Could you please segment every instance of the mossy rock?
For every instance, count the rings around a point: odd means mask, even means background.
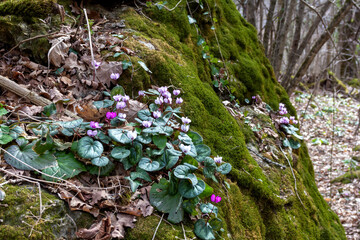
[[[331,183],[338,182],[347,183],[351,183],[353,179],[358,178],[360,178],[360,167],[359,170],[351,171],[348,172],[332,180]]]
[[[48,193],[45,191],[41,190],[42,204],[44,210],[39,221],[37,223],[37,217],[39,216],[40,206],[40,199],[37,185],[16,186],[7,184],[1,187],[6,195],[4,200],[0,202],[0,218],[2,222],[0,226],[0,239],[15,239],[13,240],[42,239],[46,240],[55,239],[75,239],[75,233],[78,228],[89,227],[94,218],[89,214],[84,212],[71,212],[67,204],[56,196]],[[31,230],[34,225],[33,232]]]

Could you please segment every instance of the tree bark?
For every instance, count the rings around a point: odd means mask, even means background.
[[[269,58],[269,47],[270,43],[269,43],[271,31],[273,26],[273,20],[274,12],[277,1],[278,0],[271,0],[270,3],[269,11],[268,11],[266,23],[264,32],[263,43],[265,51],[265,53]]]
[[[332,34],[341,21],[346,15],[350,10],[354,3],[350,0],[346,0],[342,7],[336,15],[332,20],[327,29],[327,31],[325,31],[321,34],[320,38],[316,41],[308,54],[302,63],[295,76],[290,82],[290,84],[286,87],[286,91],[287,91],[289,95],[291,95],[295,88],[299,83],[304,74],[305,74],[316,55],[325,43],[329,40],[330,36],[329,33]]]

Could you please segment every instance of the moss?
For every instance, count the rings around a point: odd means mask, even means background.
[[[350,183],[351,183],[353,179],[358,178],[360,178],[360,170],[355,170],[357,171],[350,171],[332,180],[331,183],[335,182]]]
[[[9,1],[11,0],[6,0],[0,3],[0,16],[13,15],[17,16],[21,16],[28,20],[31,20],[33,16],[34,17],[47,17],[47,16],[52,10],[53,2],[55,1],[49,0],[15,0]]]

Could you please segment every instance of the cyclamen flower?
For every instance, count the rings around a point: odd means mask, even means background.
[[[138,91],[138,95],[141,96],[145,96],[145,91],[140,91],[142,90]]]
[[[171,98],[171,93],[167,91],[165,92],[161,95],[165,98]]]
[[[165,87],[162,87],[158,88],[159,93],[162,94],[168,91],[167,88],[168,87],[163,86]]]
[[[154,102],[156,103],[154,104],[161,105],[162,105],[164,101],[163,97],[159,97],[157,98],[156,98]]]
[[[135,131],[128,131],[127,133],[127,137],[131,139],[133,142],[134,138],[135,140],[137,136],[137,132]]]
[[[181,130],[184,132],[188,132],[189,131],[189,127],[191,126],[183,124],[182,126],[181,124]]]
[[[115,118],[117,115],[117,113],[115,112],[107,112],[106,114],[106,118],[110,120]]]
[[[118,73],[111,73],[110,78],[114,80],[117,80],[120,76],[120,74]]]
[[[183,101],[184,100],[180,97],[176,99],[176,104],[181,104]]]
[[[252,99],[255,100],[256,98],[256,96],[252,96]]]
[[[215,163],[219,163],[219,165],[222,161],[222,157],[218,156],[216,157],[214,157],[214,159]]]
[[[120,103],[119,101],[116,105],[116,108],[119,109],[124,109],[126,107],[126,103],[122,101]]]
[[[127,95],[123,96],[123,97],[122,101],[126,102],[130,100],[130,97]]]
[[[292,123],[293,124],[297,124],[298,122],[299,121],[295,120],[295,116],[290,116],[290,120]]]
[[[97,135],[97,130],[88,130],[87,133],[88,136],[93,137]]]
[[[282,117],[279,122],[281,123],[279,124],[289,124],[290,121],[288,117]]]
[[[164,98],[164,102],[167,104],[172,104],[172,98]]]
[[[98,122],[92,121],[90,123],[90,127],[93,128],[98,129],[96,128],[101,128],[101,127]]]
[[[113,96],[113,99],[118,102],[120,102],[122,100],[123,96],[121,95],[117,95]]]
[[[143,121],[142,124],[145,128],[147,128],[151,126],[152,124],[152,122],[150,121]]]
[[[101,64],[101,62],[96,62],[98,61],[94,60],[93,63],[94,68],[97,69],[98,69]]]
[[[181,143],[179,147],[183,153],[186,154],[189,152],[190,152],[191,148],[191,146],[189,145],[185,146],[187,145],[182,144]]]
[[[211,197],[211,201],[217,203],[221,201],[221,197],[219,196],[215,196],[215,194],[212,194]]]
[[[180,90],[173,90],[173,94],[176,96],[180,94]]]
[[[161,112],[159,111],[154,111],[153,113],[153,117],[156,119],[160,117],[161,117]]]
[[[120,119],[125,119],[126,118],[126,114],[124,113],[119,113],[118,116]]]
[[[286,115],[288,113],[286,107],[285,109],[281,109],[279,112],[280,115]]]
[[[191,122],[191,120],[190,119],[186,117],[182,117],[181,119],[183,124],[190,124]]]

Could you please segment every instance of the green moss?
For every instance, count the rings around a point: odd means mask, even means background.
[[[335,182],[350,183],[351,183],[353,179],[358,178],[360,178],[360,170],[355,170],[357,171],[350,171],[332,180],[331,183]]]
[[[46,17],[52,10],[53,2],[55,1],[49,0],[6,0],[0,3],[0,16],[12,15],[25,17],[25,18],[29,20],[33,17]]]

